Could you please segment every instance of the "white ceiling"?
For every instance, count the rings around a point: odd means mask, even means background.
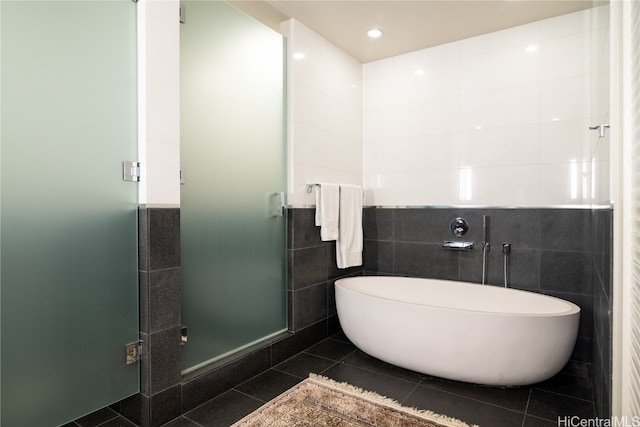
[[[279,23],[290,18],[295,18],[361,62],[365,63],[433,46],[569,13],[607,3],[607,1],[575,0],[373,0],[344,1],[340,0],[237,0],[230,2],[238,8],[274,29],[279,30]],[[365,34],[367,30],[374,27],[382,29],[385,34],[379,39],[369,39]]]

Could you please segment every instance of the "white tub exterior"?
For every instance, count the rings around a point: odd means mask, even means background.
[[[361,350],[377,358],[400,367],[443,378],[480,384],[507,386],[527,385],[546,380],[559,372],[570,358],[577,338],[580,310],[577,305],[561,299],[526,291],[452,281],[398,277],[365,276],[336,280],[336,299],[338,316],[344,333]]]

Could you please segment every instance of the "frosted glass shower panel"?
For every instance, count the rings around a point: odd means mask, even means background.
[[[4,1],[0,1],[1,25],[1,253],[1,426],[58,426],[138,392],[138,364],[125,364],[125,345],[138,340],[137,243],[137,184],[122,181],[122,161],[136,159],[136,5],[130,1]]]
[[[181,27],[181,161],[185,179],[181,192],[181,247],[183,278],[183,322],[189,330],[188,344],[183,348],[183,369],[189,370],[286,328],[286,280],[285,217],[276,215],[285,183],[283,36],[224,3],[216,1],[185,1],[186,21]]]

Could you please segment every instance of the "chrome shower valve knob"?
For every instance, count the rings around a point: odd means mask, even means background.
[[[467,222],[462,218],[458,217],[459,218],[454,218],[450,223],[450,229],[453,235],[457,237],[462,237],[467,232],[469,227],[468,226]]]

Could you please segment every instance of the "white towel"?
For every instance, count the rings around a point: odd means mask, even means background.
[[[354,266],[362,265],[363,236],[362,223],[362,207],[363,191],[360,186],[348,185],[340,185],[340,192],[339,229],[339,236],[336,242],[337,267],[343,269]]]
[[[338,240],[339,230],[339,201],[340,187],[336,184],[321,183],[316,190],[316,206],[315,225],[321,227],[320,233],[322,241]]]

